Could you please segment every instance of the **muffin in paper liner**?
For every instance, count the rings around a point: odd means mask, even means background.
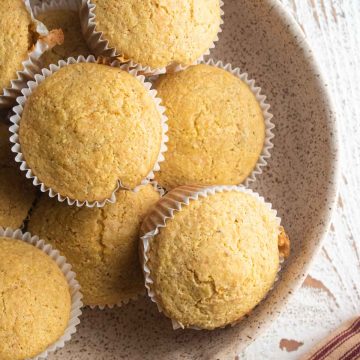
[[[33,48],[29,53],[29,57],[21,63],[23,68],[17,71],[17,79],[11,80],[9,88],[0,89],[0,108],[8,108],[12,106],[16,103],[16,98],[21,95],[21,90],[26,86],[27,82],[34,79],[35,74],[39,73],[41,69],[41,65],[40,58],[44,52],[45,52],[63,41],[63,36],[62,31],[56,30],[51,33],[49,33],[46,27],[40,22],[35,19],[32,9],[30,5],[30,0],[24,0],[25,5],[30,14],[34,24],[35,30],[40,36]]]
[[[136,69],[130,69],[128,64],[121,64],[116,60],[110,62],[108,59],[102,58],[97,59],[91,55],[86,58],[80,56],[76,59],[69,57],[66,61],[60,60],[57,65],[51,64],[49,68],[42,69],[41,73],[35,75],[34,81],[28,82],[27,87],[21,90],[23,95],[17,98],[17,104],[13,109],[14,114],[9,120],[13,124],[10,128],[10,132],[15,134],[11,136],[10,140],[14,145],[11,151],[16,154],[15,159],[20,165],[20,169],[26,173],[26,177],[32,180],[33,184],[40,187],[41,192],[48,192],[50,197],[57,197],[58,201],[62,202],[66,201],[70,205],[93,207],[102,207],[107,203],[114,203],[116,200],[116,193],[119,188],[135,191],[142,185],[149,183],[154,177],[154,172],[159,171],[161,162],[164,161],[164,154],[167,150],[166,142],[168,142],[167,131],[168,131],[167,118],[165,115],[165,109],[161,104],[161,99],[158,99],[156,90],[152,89],[152,84],[145,81],[144,75],[138,75]],[[133,189],[128,189],[123,186],[119,179],[116,187],[113,191],[111,197],[100,201],[81,201],[64,196],[43,184],[28,166],[21,151],[21,147],[19,143],[19,136],[18,132],[20,126],[21,116],[27,99],[35,88],[47,78],[60,69],[75,63],[100,63],[108,65],[112,67],[117,67],[129,73],[140,81],[149,94],[153,99],[156,106],[157,110],[161,117],[162,135],[162,140],[159,153],[157,159],[153,168],[146,177],[142,180],[140,184]]]
[[[82,296],[80,290],[80,286],[77,281],[75,273],[71,269],[71,265],[66,262],[66,258],[60,255],[59,251],[53,249],[51,245],[47,244],[36,236],[32,236],[29,232],[24,233],[20,230],[13,230],[9,228],[4,229],[0,226],[0,237],[4,237],[21,240],[34,246],[49,256],[57,265],[66,279],[69,287],[71,298],[71,309],[69,321],[64,333],[56,342],[51,344],[45,351],[29,360],[37,360],[44,359],[51,353],[65,346],[65,343],[71,339],[72,335],[76,333],[76,328],[80,321],[80,317],[82,313],[81,309],[83,305],[82,302]]]
[[[106,304],[96,305],[89,305],[88,307],[91,309],[97,309],[101,310],[108,309],[112,309],[115,307],[121,307],[133,301],[135,301],[145,296],[146,294],[146,289],[144,288],[143,292],[140,293],[136,295],[132,296],[127,299],[118,302],[118,303],[114,304],[110,304],[104,305]],[[157,182],[153,181],[151,183],[155,190],[159,193],[160,197],[160,199],[164,196],[165,192],[162,188]]]
[[[106,40],[102,32],[97,31],[96,26],[96,16],[94,10],[96,6],[90,2],[92,0],[81,0],[80,19],[83,33],[89,47],[96,55],[100,55],[108,57],[116,57],[129,64],[129,68],[135,68],[138,72],[143,74],[146,76],[150,76],[163,74],[167,72],[179,71],[184,69],[188,66],[185,65],[174,63],[162,68],[154,69],[149,66],[145,66],[137,63],[130,59],[125,59],[120,51],[112,47],[108,40]],[[195,64],[203,60],[205,55],[206,56],[210,54],[211,49],[215,48],[215,44],[219,39],[219,35],[222,31],[224,12],[223,8],[224,4],[223,0],[220,0],[220,24],[218,32],[212,43],[211,43],[209,47],[194,64]]]
[[[237,77],[242,81],[247,84],[254,95],[260,106],[262,111],[265,125],[265,136],[263,148],[261,153],[255,166],[251,172],[239,185],[243,185],[247,187],[252,183],[256,181],[257,177],[261,175],[268,162],[271,157],[271,151],[274,146],[273,143],[275,125],[273,122],[273,116],[270,111],[270,105],[267,101],[267,97],[263,93],[261,87],[257,86],[256,81],[250,78],[246,72],[242,73],[239,67],[233,67],[230,63],[226,64],[219,60],[219,62],[211,58],[209,59],[200,61],[199,64],[213,66],[226,71]],[[151,77],[148,79],[154,83],[160,76],[156,75]],[[184,70],[185,69],[177,69],[176,72]]]
[[[276,218],[276,221],[280,228],[281,220],[277,215],[276,210],[272,209],[272,205],[266,202],[265,199],[255,192],[242,186],[230,185],[218,185],[210,186],[190,185],[188,186],[181,186],[172,190],[158,202],[148,216],[144,220],[140,231],[141,235],[139,246],[140,258],[142,264],[145,281],[145,285],[148,295],[153,302],[157,305],[159,312],[164,312],[158,301],[155,293],[152,289],[153,280],[151,277],[151,272],[148,264],[149,258],[148,254],[153,238],[160,232],[160,228],[166,227],[167,220],[174,218],[176,212],[181,212],[183,206],[187,206],[192,201],[197,201],[200,197],[204,198],[215,193],[236,191],[245,193],[254,197],[266,206]],[[275,279],[274,284],[265,296],[262,301],[255,306],[256,307],[263,301],[272,290],[279,278],[279,273],[281,270],[281,265],[289,254],[289,241],[279,253],[279,263],[278,274]],[[170,319],[174,330],[181,328],[184,329],[184,325],[174,319]],[[229,326],[234,326],[243,320],[243,316],[241,318],[227,325],[219,327],[222,328]],[[202,328],[191,326],[186,327],[197,330],[202,330]],[[279,250],[281,246],[279,243]]]

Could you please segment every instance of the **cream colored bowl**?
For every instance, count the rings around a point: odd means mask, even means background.
[[[212,57],[238,66],[256,80],[268,97],[276,126],[275,131],[274,147],[268,167],[252,187],[261,193],[277,208],[292,241],[292,256],[286,263],[280,279],[272,293],[238,326],[215,331],[173,330],[169,320],[159,313],[155,305],[145,298],[122,307],[109,310],[85,310],[78,332],[66,347],[50,359],[129,359],[133,360],[192,359],[232,359],[275,319],[292,293],[300,286],[312,260],[318,251],[327,230],[337,190],[338,176],[338,151],[337,132],[332,108],[323,79],[300,30],[276,0],[225,0],[225,24],[216,49],[211,52]]]

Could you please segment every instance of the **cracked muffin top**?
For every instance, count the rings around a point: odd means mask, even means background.
[[[9,128],[6,124],[0,122],[0,226],[4,228],[9,227],[15,229],[20,228],[26,218],[35,198],[36,190],[29,180],[26,179],[25,174],[18,169],[18,165],[14,159],[14,155],[11,151],[11,147],[9,139],[10,135]]]
[[[72,207],[43,195],[33,210],[28,227],[30,231],[37,234],[58,249],[72,265],[82,289],[84,305],[113,305],[130,299],[144,292],[144,283],[138,257],[138,235],[141,222],[149,210],[159,199],[160,195],[150,184],[140,188],[138,193],[120,190],[117,195],[117,202],[113,204],[108,204],[103,208],[80,208]]]
[[[10,81],[17,78],[16,72],[22,69],[22,62],[28,58],[28,53],[33,45],[32,32],[31,34],[32,21],[31,17],[25,5],[23,0],[1,0],[1,6],[3,10],[0,19],[0,96],[3,92],[3,88],[6,88],[10,86]]]
[[[149,92],[138,79],[121,69],[95,63],[79,63],[64,67],[46,79],[35,89],[26,101],[20,123],[19,141],[24,158],[29,167],[42,183],[63,196],[82,201],[99,201],[110,198],[120,179],[123,187],[132,189],[141,184],[156,164],[161,147],[162,135],[161,115],[158,111],[155,103]]]
[[[249,176],[256,165],[263,149],[265,138],[265,123],[262,110],[255,96],[247,84],[227,71],[208,65],[196,65],[175,74],[161,75],[155,86],[165,108],[168,119],[169,131],[168,151],[164,154],[165,160],[162,164],[160,172],[156,174],[156,180],[164,187],[169,190],[177,186],[194,184],[203,185],[226,184],[239,185]]]
[[[18,360],[32,358],[42,352],[50,345],[59,339],[63,334],[70,318],[71,298],[67,280],[55,262],[43,252],[35,247],[20,240],[16,240],[0,236],[0,345],[0,359],[5,360]]]
[[[190,200],[189,206],[183,205],[181,211],[174,211],[174,218],[166,220],[166,226],[159,228],[159,233],[149,241],[149,248],[147,252],[150,277],[154,282],[150,285],[157,301],[166,315],[184,327],[194,327],[210,330],[236,322],[251,311],[264,297],[273,286],[279,267],[279,257],[288,255],[289,241],[274,213],[254,196],[243,192],[229,191],[201,197],[197,200]],[[172,191],[159,202],[159,209],[165,206]]]
[[[37,15],[37,20],[41,21],[50,31],[56,29],[62,29],[64,36],[64,41],[62,45],[57,45],[42,55],[41,59],[44,67],[47,67],[51,64],[57,64],[59,60],[71,57],[77,58],[80,54],[86,57],[91,54],[82,33],[78,11],[66,10],[54,10]]]
[[[195,2],[191,0],[176,1],[172,0],[146,0],[142,1],[134,0],[119,1],[115,0],[91,0],[96,6],[94,11],[96,16],[96,30],[103,33],[104,38],[109,41],[110,47],[114,47],[125,59],[132,60],[144,66],[149,66],[153,68],[159,68],[175,63],[189,65],[193,63],[206,52],[215,39],[220,27],[220,0],[199,0]]]

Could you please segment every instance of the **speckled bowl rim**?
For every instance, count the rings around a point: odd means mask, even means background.
[[[336,202],[338,197],[341,172],[340,151],[341,153],[340,140],[339,125],[336,119],[335,115],[328,117],[328,122],[331,126],[332,133],[331,142],[332,147],[335,151],[335,155],[331,170],[333,171],[332,181],[328,188],[327,192],[330,205],[326,210],[324,218],[326,220],[323,226],[322,232],[318,235],[319,241],[317,248],[317,253],[313,254],[309,262],[305,265],[303,269],[305,273],[295,284],[293,288],[295,291],[301,286],[307,275],[314,259],[321,248],[330,228],[333,213],[336,208]],[[303,31],[300,26],[296,21],[290,11],[278,0],[267,0],[274,4],[274,10],[278,12],[280,16],[284,18],[289,25],[293,34],[298,36],[303,40],[300,44],[305,52],[309,54],[308,60],[316,74],[318,74],[318,83],[321,87],[324,102],[334,115],[336,114],[335,107],[329,88],[327,87],[323,68],[313,54],[309,43]]]
[[[167,151],[168,133],[167,117],[165,114],[165,107],[161,105],[161,100],[157,95],[157,91],[153,88],[151,83],[147,81],[144,75],[140,75],[136,69],[130,68],[128,64],[121,64],[116,60],[96,58],[92,55],[85,57],[81,55],[76,58],[70,57],[65,60],[61,60],[56,64],[52,64],[47,68],[43,68],[40,73],[36,74],[33,80],[28,82],[26,87],[21,90],[22,95],[16,99],[17,104],[13,108],[12,112],[13,114],[10,118],[11,125],[9,129],[12,134],[10,141],[13,145],[11,150],[15,155],[15,161],[19,164],[20,170],[26,173],[26,178],[30,179],[35,187],[39,187],[41,192],[46,193],[52,198],[56,197],[59,202],[66,202],[70,206],[74,205],[78,207],[86,206],[90,208],[97,207],[103,207],[108,203],[115,203],[116,199],[116,192],[120,189],[137,192],[142,185],[146,185],[154,179],[155,173],[160,170],[160,163],[165,160],[164,153]],[[70,66],[79,63],[103,63],[111,67],[119,68],[131,75],[139,81],[153,100],[158,113],[160,116],[160,125],[162,130],[160,147],[158,155],[153,167],[143,179],[135,187],[130,189],[122,185],[120,179],[117,180],[116,186],[109,197],[102,200],[90,201],[86,200],[82,201],[61,194],[41,181],[28,165],[22,153],[19,138],[19,134],[21,119],[25,104],[34,89],[38,87],[45,79],[64,67]]]
[[[64,333],[54,342],[47,347],[44,351],[28,360],[37,360],[46,359],[50,353],[52,353],[64,347],[66,342],[70,341],[71,337],[76,333],[80,321],[80,317],[82,313],[81,309],[83,305],[82,300],[82,295],[80,291],[80,286],[76,278],[76,274],[72,270],[72,268],[65,257],[60,254],[59,251],[54,248],[36,235],[33,235],[28,232],[24,232],[19,229],[14,230],[11,228],[4,228],[0,226],[0,237],[10,238],[16,240],[20,240],[33,246],[51,258],[56,264],[66,279],[71,297],[71,303],[70,316]]]
[[[327,175],[327,197],[329,206],[322,209],[323,217],[322,229],[318,231],[313,238],[316,243],[314,250],[298,272],[299,276],[288,283],[279,296],[282,300],[273,304],[270,312],[264,313],[257,315],[257,319],[261,326],[255,326],[241,331],[246,332],[246,336],[242,337],[240,353],[238,350],[237,356],[240,356],[242,351],[248,346],[275,321],[288,302],[294,294],[302,285],[313,263],[321,249],[325,240],[331,224],[332,215],[335,212],[339,189],[341,172],[340,153],[341,151],[339,130],[335,115],[328,115],[327,118],[333,136],[329,137],[330,143],[329,147],[334,153],[334,159]],[[308,63],[317,79],[317,84],[320,88],[323,101],[332,114],[336,114],[334,104],[325,80],[324,72],[316,58],[314,56],[305,35],[289,10],[278,0],[267,0],[272,6],[272,11],[276,12],[284,21],[284,25],[288,24],[288,29],[291,33],[293,37],[298,38],[297,43],[307,56]],[[291,263],[291,255],[287,262]]]

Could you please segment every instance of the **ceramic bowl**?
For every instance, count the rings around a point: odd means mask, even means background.
[[[170,321],[157,311],[156,305],[145,298],[122,307],[104,311],[85,309],[78,332],[70,344],[50,359],[129,359],[133,360],[192,359],[233,359],[277,317],[291,295],[302,283],[312,260],[318,251],[328,227],[337,192],[338,166],[338,141],[333,109],[327,93],[325,81],[298,26],[277,0],[225,0],[225,23],[218,43],[210,56],[239,67],[257,81],[267,95],[276,126],[272,156],[265,171],[251,187],[265,196],[266,200],[271,201],[281,217],[292,241],[292,255],[284,265],[280,280],[267,298],[238,326],[214,331],[179,330],[173,331]]]

